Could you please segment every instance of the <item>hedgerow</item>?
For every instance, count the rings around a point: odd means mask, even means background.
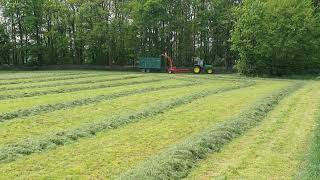
[[[118,128],[126,125],[132,123],[137,122],[142,119],[147,117],[151,117],[165,112],[176,107],[193,102],[196,99],[200,99],[205,97],[209,95],[221,93],[237,89],[251,86],[255,85],[254,81],[241,84],[236,84],[232,86],[213,90],[206,90],[192,94],[187,96],[166,101],[155,104],[132,114],[128,114],[124,116],[116,117],[109,118],[102,121],[96,122],[79,128],[62,131],[57,133],[53,133],[43,137],[39,138],[35,138],[24,140],[24,141],[2,147],[0,150],[0,163],[8,162],[16,160],[17,158],[35,153],[39,153],[46,150],[53,149],[60,146],[74,142],[82,138],[89,137],[93,136],[100,132]]]
[[[110,81],[124,80],[135,79],[140,77],[142,76],[124,76],[122,77],[111,78],[99,79],[93,79],[77,81],[63,82],[54,83],[44,84],[39,84],[26,86],[8,87],[4,87],[0,88],[1,91],[17,90],[21,90],[33,88],[43,88],[54,87],[70,85],[77,85],[93,83],[97,83],[101,82]]]
[[[11,112],[0,114],[0,122],[4,122],[17,118],[32,116],[60,110],[65,109],[69,109],[87,105],[91,104],[95,104],[104,101],[115,99],[132,95],[146,93],[154,91],[157,91],[165,89],[171,89],[189,86],[200,85],[197,83],[183,83],[185,84],[167,85],[166,85],[158,87],[152,87],[127,91],[121,92],[105,95],[100,95],[95,97],[82,99],[73,101],[53,104],[40,105],[40,106],[35,107],[27,109],[22,109],[12,112]]]
[[[105,88],[122,86],[138,84],[141,84],[153,82],[158,82],[166,80],[164,79],[154,78],[156,79],[152,79],[141,81],[142,80],[126,82],[121,82],[109,84],[103,84],[93,85],[89,84],[89,86],[73,87],[75,88],[62,89],[64,88],[52,90],[38,91],[22,93],[15,94],[9,95],[0,95],[0,100],[14,99],[30,97],[47,95],[52,94],[59,94],[72,92],[88,90],[102,89]]]
[[[199,160],[204,159],[210,153],[217,152],[221,150],[223,146],[244,133],[249,129],[255,126],[272,110],[273,110],[280,101],[289,94],[295,91],[303,86],[303,83],[295,83],[294,85],[284,88],[257,102],[251,107],[241,113],[238,117],[232,118],[221,125],[210,128],[204,132],[190,138],[180,144],[174,146],[156,156],[154,156],[137,167],[128,171],[120,176],[119,179],[179,179],[186,177]]]

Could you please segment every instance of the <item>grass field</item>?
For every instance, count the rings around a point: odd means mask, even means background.
[[[94,71],[59,71],[17,72],[0,72],[0,179],[185,179],[319,179],[320,156],[318,152],[320,145],[320,80],[300,80],[249,78],[233,75],[204,75],[180,74],[176,75]]]

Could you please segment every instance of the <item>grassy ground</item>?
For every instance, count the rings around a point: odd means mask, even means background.
[[[296,80],[247,78],[233,75],[199,76],[183,74],[179,75],[131,73],[94,71],[43,71],[39,72],[0,72],[0,179],[41,179],[45,178],[100,179],[113,179],[159,155],[168,152],[171,147],[182,143],[191,137],[199,135],[210,127],[214,129],[232,118],[237,117],[258,101],[289,86],[302,81]],[[311,139],[316,122],[315,118],[319,108],[319,82],[305,81],[306,85],[301,89],[289,95],[255,127],[234,140],[223,148],[220,153],[213,153],[201,161],[197,161],[196,166],[189,175],[189,179],[232,178],[243,178],[290,179],[298,174],[300,166],[308,162],[304,162]]]
[[[251,130],[245,135],[226,146],[221,152],[212,155],[202,162],[199,165],[187,179],[277,179],[293,179],[298,171],[301,162],[302,162],[307,149],[310,143],[310,135],[315,125],[315,116],[318,110],[319,98],[320,92],[318,91],[320,83],[311,83],[304,88],[288,97],[273,111],[269,115],[260,126]]]

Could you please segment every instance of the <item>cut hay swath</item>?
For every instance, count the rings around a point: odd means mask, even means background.
[[[222,149],[224,145],[243,134],[249,129],[259,124],[268,113],[275,108],[280,101],[288,95],[301,88],[304,84],[302,83],[295,83],[295,84],[280,90],[255,103],[254,105],[241,113],[238,117],[232,118],[224,123],[217,127],[210,128],[204,132],[188,139],[183,143],[175,145],[162,153],[147,160],[140,165],[122,174],[119,179],[180,179],[186,177],[199,160],[204,159],[210,153],[216,152]]]
[[[78,72],[74,72],[58,73],[53,73],[55,72],[49,73],[41,73],[37,72],[37,73],[34,74],[36,75],[30,76],[24,77],[26,76],[18,77],[4,78],[0,78],[0,81],[15,81],[23,79],[24,80],[28,80],[43,79],[44,77],[47,78],[52,78],[64,76],[80,75],[80,73]],[[22,73],[16,73],[18,75]]]
[[[59,94],[73,92],[88,90],[92,90],[99,89],[114,87],[122,86],[126,86],[131,85],[148,83],[153,82],[158,82],[166,80],[162,78],[149,78],[149,79],[133,81],[124,82],[120,82],[105,84],[94,84],[87,86],[82,86],[78,87],[68,88],[55,89],[51,90],[37,91],[33,92],[33,91],[22,93],[15,94],[9,95],[0,95],[0,100],[16,99],[21,98],[32,97],[37,96],[41,96],[51,94]]]
[[[62,131],[57,133],[53,133],[39,138],[27,139],[24,141],[9,145],[5,147],[0,148],[0,162],[3,163],[7,162],[14,161],[20,157],[26,156],[34,153],[38,153],[49,149],[53,149],[63,145],[75,142],[82,138],[90,137],[95,135],[100,132],[119,128],[128,124],[140,121],[142,119],[160,114],[169,110],[185,104],[192,103],[195,99],[199,99],[204,98],[210,95],[215,94],[251,86],[256,84],[253,82],[246,82],[248,83],[237,84],[233,85],[233,86],[199,92],[189,95],[167,101],[160,102],[143,109],[137,112],[118,117],[115,117],[111,119],[86,125],[79,128]]]
[[[3,79],[0,83],[0,86],[7,85],[13,85],[29,83],[49,82],[51,82],[65,80],[69,80],[85,78],[92,77],[92,78],[95,77],[108,76],[108,74],[101,73],[101,74],[94,73],[90,74],[86,73],[77,73],[75,74],[68,74],[70,75],[61,74],[56,76],[52,76],[33,79],[34,78],[29,78],[22,80],[9,80],[3,81]],[[119,75],[121,75],[120,73]]]
[[[43,84],[37,84],[25,86],[21,86],[9,87],[8,86],[4,87],[0,87],[0,91],[22,90],[26,89],[35,88],[43,88],[54,87],[70,85],[75,85],[88,84],[110,81],[127,80],[131,79],[135,79],[140,77],[142,76],[135,75],[133,76],[132,75],[128,76],[114,77],[109,78],[97,79],[93,78],[88,79],[84,79],[80,78],[80,81],[72,81],[51,83]]]
[[[314,132],[314,136],[313,138],[311,147],[307,156],[306,161],[297,176],[297,179],[308,180],[315,180],[320,179],[320,152],[319,154],[320,146],[320,112],[318,112],[316,119],[316,128]],[[320,109],[320,105],[319,108],[317,109]]]
[[[43,114],[64,109],[69,109],[87,105],[115,99],[128,96],[137,94],[141,94],[151,92],[167,89],[171,89],[189,86],[191,86],[200,85],[197,83],[185,83],[183,84],[169,85],[165,85],[158,87],[150,87],[139,89],[135,89],[133,90],[120,92],[106,95],[99,95],[95,97],[90,98],[86,98],[72,101],[53,104],[42,105],[35,107],[27,109],[22,109],[12,112],[0,114],[0,122],[4,122],[17,118],[32,116]]]

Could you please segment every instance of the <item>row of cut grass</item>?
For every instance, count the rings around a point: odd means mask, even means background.
[[[214,95],[210,95],[205,98],[201,98],[195,95],[195,98],[188,103],[177,107],[170,106],[163,104],[159,107],[166,107],[162,113],[147,117],[142,117],[141,121],[115,130],[98,133],[96,137],[81,140],[77,143],[39,154],[35,154],[21,159],[11,163],[6,163],[0,166],[0,173],[7,173],[7,177],[15,176],[21,178],[69,178],[100,178],[113,177],[133,166],[170,145],[178,142],[194,133],[197,133],[208,126],[219,123],[224,119],[232,116],[236,114],[249,103],[253,102],[258,98],[267,94],[274,89],[278,89],[286,85],[278,83],[269,83],[241,89]],[[151,106],[150,109],[155,109]]]
[[[95,104],[100,102],[119,98],[137,94],[140,94],[167,89],[172,89],[182,87],[186,87],[186,86],[190,87],[195,85],[199,85],[200,84],[190,83],[180,83],[169,85],[171,84],[166,83],[165,85],[148,87],[144,88],[143,86],[138,88],[139,89],[127,90],[118,92],[116,91],[115,93],[109,94],[98,95],[94,97],[84,98],[82,99],[65,102],[58,103],[54,104],[50,104],[42,105],[24,109],[20,109],[16,111],[9,112],[0,114],[0,122],[5,122],[13,119],[25,117],[33,116],[64,109],[69,109],[87,105],[91,104]]]
[[[16,118],[14,120],[1,123],[0,130],[0,136],[2,140],[0,146],[32,138],[36,136],[46,135],[50,132],[59,132],[68,129],[77,127],[84,124],[89,124],[98,121],[111,119],[128,113],[132,111],[136,111],[151,104],[175,97],[183,96],[197,91],[201,88],[205,88],[204,84],[196,87],[189,86],[185,86],[174,88],[164,89],[160,88],[159,90],[152,91],[147,94],[140,93],[112,99],[94,102],[89,104],[71,108],[67,107],[63,109],[47,113],[42,113],[29,117]],[[210,88],[217,88],[219,85],[211,85]],[[231,84],[223,83],[222,86],[231,86]],[[154,88],[164,86],[155,86]],[[120,93],[125,91],[119,91]]]
[[[181,74],[183,75],[179,75],[179,78],[195,79],[196,80],[200,79],[203,80],[210,80],[214,79],[217,80],[221,80],[242,81],[272,81],[289,82],[297,82],[300,80],[291,79],[277,78],[279,79],[274,78],[270,78],[252,77],[247,77],[239,75],[232,74],[218,75],[210,76],[203,74],[203,75],[185,74]]]
[[[119,73],[110,74],[112,73],[83,73],[79,72],[79,73],[69,75],[67,74],[58,75],[58,77],[52,76],[54,77],[46,77],[35,79],[30,78],[30,79],[12,80],[1,80],[0,85],[1,86],[8,85],[21,84],[30,83],[49,82],[65,80],[79,79],[82,78],[95,77],[113,75],[113,76]],[[124,75],[120,73],[119,75]]]
[[[272,110],[273,110],[280,101],[289,94],[302,87],[302,83],[295,83],[295,84],[277,91],[258,101],[251,107],[244,111],[240,115],[225,122],[217,127],[215,126],[195,136],[188,139],[184,142],[176,145],[150,159],[133,169],[123,174],[119,179],[180,179],[186,177],[191,171],[198,161],[206,157],[210,153],[220,151],[224,145],[230,142],[237,137],[241,136],[243,134],[249,129],[255,126]]]
[[[157,82],[163,81],[166,79],[160,78],[147,77],[145,78],[139,78],[134,80],[128,79],[130,80],[123,80],[114,82],[110,82],[96,83],[85,85],[84,85],[62,86],[58,87],[42,89],[37,91],[38,90],[33,90],[31,89],[22,93],[10,94],[1,94],[0,96],[0,100],[15,99],[28,97],[41,96],[51,94],[58,94],[88,90],[100,89],[113,87],[122,86],[133,85],[138,84],[142,84],[150,82],[156,83]]]
[[[56,77],[60,76],[73,75],[80,74],[80,72],[75,72],[77,71],[71,72],[67,71],[63,72],[54,72],[46,71],[40,72],[42,71],[39,71],[35,72],[14,72],[10,73],[4,72],[0,73],[0,81],[6,81],[26,79],[35,79],[40,78],[40,79],[44,77]],[[85,73],[84,71],[83,73]]]
[[[211,155],[199,164],[190,175],[187,179],[293,179],[302,160],[309,143],[310,133],[314,126],[314,119],[319,106],[320,94],[318,90],[320,84],[310,84],[287,98],[276,107],[265,119],[261,125],[248,131],[244,136],[225,146],[221,152]],[[306,179],[315,179],[309,177]]]
[[[139,76],[132,78],[134,79],[128,78],[127,77],[129,76],[110,76],[110,78],[115,78],[114,82],[109,80],[108,81],[109,77],[105,77],[99,78],[95,77],[91,78],[85,78],[86,82],[88,80],[91,82],[87,83],[76,83],[82,81],[82,79],[76,80],[61,81],[57,82],[62,84],[56,86],[52,86],[53,82],[45,82],[45,84],[41,84],[42,85],[38,86],[39,84],[37,84],[38,87],[29,88],[25,88],[13,90],[8,90],[0,92],[0,96],[13,96],[19,94],[30,94],[30,92],[34,93],[38,92],[47,91],[52,91],[61,89],[72,88],[76,88],[90,86],[107,83],[108,84],[117,83],[115,82],[123,81],[127,81],[134,80],[134,81],[138,80],[151,79],[150,77],[143,76]],[[73,82],[72,83],[74,84],[67,84],[69,83]],[[63,83],[67,82],[66,83],[66,84]],[[49,86],[51,87],[46,87]]]
[[[40,96],[29,97],[16,99],[6,100],[1,101],[0,106],[0,114],[9,113],[13,113],[13,112],[25,109],[37,108],[39,106],[51,104],[55,104],[74,101],[81,99],[89,98],[93,98],[100,95],[106,95],[115,93],[119,93],[124,91],[124,86],[119,86],[115,87],[111,87],[99,89],[87,90],[73,92],[58,94],[51,94]],[[136,90],[146,88],[163,86],[168,85],[172,86],[177,85],[190,84],[186,82],[173,79],[168,79],[168,80],[155,83],[151,82],[146,83],[142,84],[134,84],[125,86],[125,90],[129,91],[132,90]],[[221,81],[218,81],[214,84],[221,83]]]
[[[5,91],[21,90],[33,88],[40,88],[53,87],[71,85],[77,85],[102,82],[108,81],[112,81],[128,79],[133,79],[143,76],[141,75],[126,75],[120,76],[118,75],[114,76],[110,75],[108,76],[94,77],[75,79],[70,80],[66,80],[51,82],[42,82],[35,84],[36,83],[27,84],[29,83],[24,84],[12,85],[10,86],[8,85],[4,87],[0,88],[0,91],[4,92]]]
[[[8,144],[12,144],[21,141],[32,140],[38,137],[49,136],[52,134],[59,134],[56,132],[66,131],[77,128],[77,127],[86,126],[96,122],[109,121],[114,118],[128,114],[145,108],[152,104],[161,102],[165,100],[171,99],[171,96],[184,96],[183,93],[188,88],[181,88],[177,89],[163,90],[150,93],[147,95],[139,94],[98,103],[71,109],[63,110],[41,115],[34,116],[34,117],[18,119],[14,121],[5,123],[0,128],[0,135],[2,140],[0,143],[0,148]],[[191,92],[198,90],[193,88]]]
[[[315,118],[315,131],[314,129],[312,140],[309,146],[310,148],[307,153],[307,155],[305,160],[306,161],[302,163],[302,166],[296,176],[296,179],[309,180],[315,180],[320,179],[320,152],[319,154],[320,146],[320,105],[319,103],[317,109],[318,111]],[[317,97],[317,100],[320,96],[319,93],[314,95],[313,98]],[[319,90],[319,87],[316,89]]]
[[[32,138],[6,147],[0,150],[0,161],[14,160],[16,157],[30,154],[66,144],[72,142],[76,141],[80,138],[89,137],[96,134],[96,133],[110,129],[114,129],[139,120],[145,117],[152,116],[163,112],[168,109],[192,102],[195,99],[203,97],[214,93],[218,93],[235,89],[245,86],[249,86],[252,84],[234,85],[229,84],[225,87],[218,88],[213,86],[205,86],[189,87],[176,90],[168,94],[166,93],[151,93],[147,95],[136,95],[134,99],[129,99],[129,97],[124,98],[120,101],[119,99],[111,104],[121,106],[117,109],[119,113],[112,111],[113,116],[100,120],[98,119],[111,113],[100,110],[110,107],[110,102],[104,105],[100,103],[90,108],[91,113],[89,109],[77,108],[88,113],[79,115],[76,113],[75,119],[82,118],[76,121],[74,120],[65,120],[61,123],[62,127],[61,132],[48,135],[38,139]],[[12,136],[17,136],[17,130],[11,131],[14,127],[5,127],[8,132],[3,133],[6,137],[2,139],[1,143],[10,141],[15,143],[16,139],[12,139]],[[38,127],[32,128],[28,127],[26,130],[33,134],[40,131]],[[89,123],[78,128],[79,123],[79,122],[87,121]],[[55,130],[50,130],[53,127],[45,127],[45,131],[49,130],[50,132],[58,132]],[[19,138],[24,138],[26,135],[26,131],[20,131],[24,136]],[[50,121],[50,117],[45,117],[46,122]],[[152,103],[155,97],[159,102]],[[99,113],[103,115],[99,118],[97,116]],[[15,125],[21,126],[15,120]],[[97,107],[99,108],[95,111],[92,110]],[[29,122],[23,121],[21,123],[27,123]],[[198,90],[204,90],[199,93]],[[51,117],[53,113],[49,113]],[[96,120],[92,122],[92,118]],[[70,114],[67,114],[71,119]],[[38,133],[43,135],[43,132]],[[68,129],[68,125],[71,129]],[[63,112],[61,113],[67,115]]]

